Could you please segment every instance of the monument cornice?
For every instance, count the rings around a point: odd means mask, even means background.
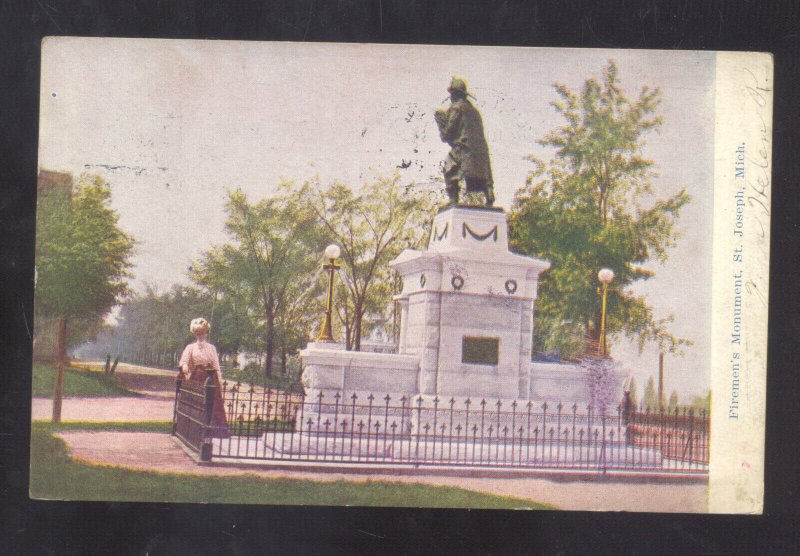
[[[435,289],[420,289],[397,295],[393,298],[399,300],[420,294],[432,293],[479,297],[490,297],[496,299],[527,301],[535,301],[536,297],[505,294],[500,292],[480,292],[459,290]]]
[[[437,214],[441,214],[454,209],[464,209],[476,211],[491,212],[498,212],[503,213],[506,211],[501,207],[497,207],[495,206],[489,207],[481,205],[463,204],[448,204],[438,208]]]

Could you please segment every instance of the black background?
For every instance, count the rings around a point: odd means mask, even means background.
[[[798,551],[798,442],[800,407],[795,351],[800,330],[797,296],[798,224],[798,61],[800,38],[798,2],[555,1],[546,3],[497,2],[353,1],[328,2],[307,0],[275,2],[60,0],[6,1],[0,2],[0,177],[0,324],[0,451],[3,553],[162,554],[354,553],[371,552],[431,553],[450,550],[471,553],[674,553],[790,553]],[[27,500],[30,399],[30,365],[40,42],[47,35],[495,45],[768,51],[775,55],[772,245],[765,516],[732,516],[352,508],[44,502]]]

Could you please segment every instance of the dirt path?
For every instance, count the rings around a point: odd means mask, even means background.
[[[604,482],[558,481],[541,478],[483,478],[369,473],[371,474],[274,470],[257,468],[198,466],[177,444],[171,436],[157,433],[113,432],[65,432],[57,435],[67,442],[72,456],[87,462],[133,468],[141,470],[199,475],[253,475],[272,478],[278,477],[320,481],[335,481],[342,480],[360,482],[379,480],[452,486],[466,489],[529,499],[571,510],[595,510],[661,512],[704,512],[706,508],[706,484],[676,484]]]

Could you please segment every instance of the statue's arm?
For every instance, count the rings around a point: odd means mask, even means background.
[[[450,144],[458,137],[461,126],[462,116],[461,111],[455,107],[451,107],[448,111],[437,111],[436,116],[437,123],[439,126],[441,140]]]

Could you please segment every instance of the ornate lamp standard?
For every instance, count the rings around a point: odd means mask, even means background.
[[[603,268],[598,273],[598,278],[602,285],[602,299],[601,322],[600,342],[599,351],[599,356],[604,357],[608,355],[606,332],[606,305],[608,285],[614,278],[614,273],[611,269]]]
[[[328,294],[325,315],[320,332],[317,338],[317,342],[323,342],[330,343],[335,342],[332,332],[332,313],[334,273],[341,267],[334,262],[340,257],[340,249],[338,245],[331,244],[326,247],[324,252],[325,257],[330,260],[328,264],[323,265],[323,269],[329,272]]]

